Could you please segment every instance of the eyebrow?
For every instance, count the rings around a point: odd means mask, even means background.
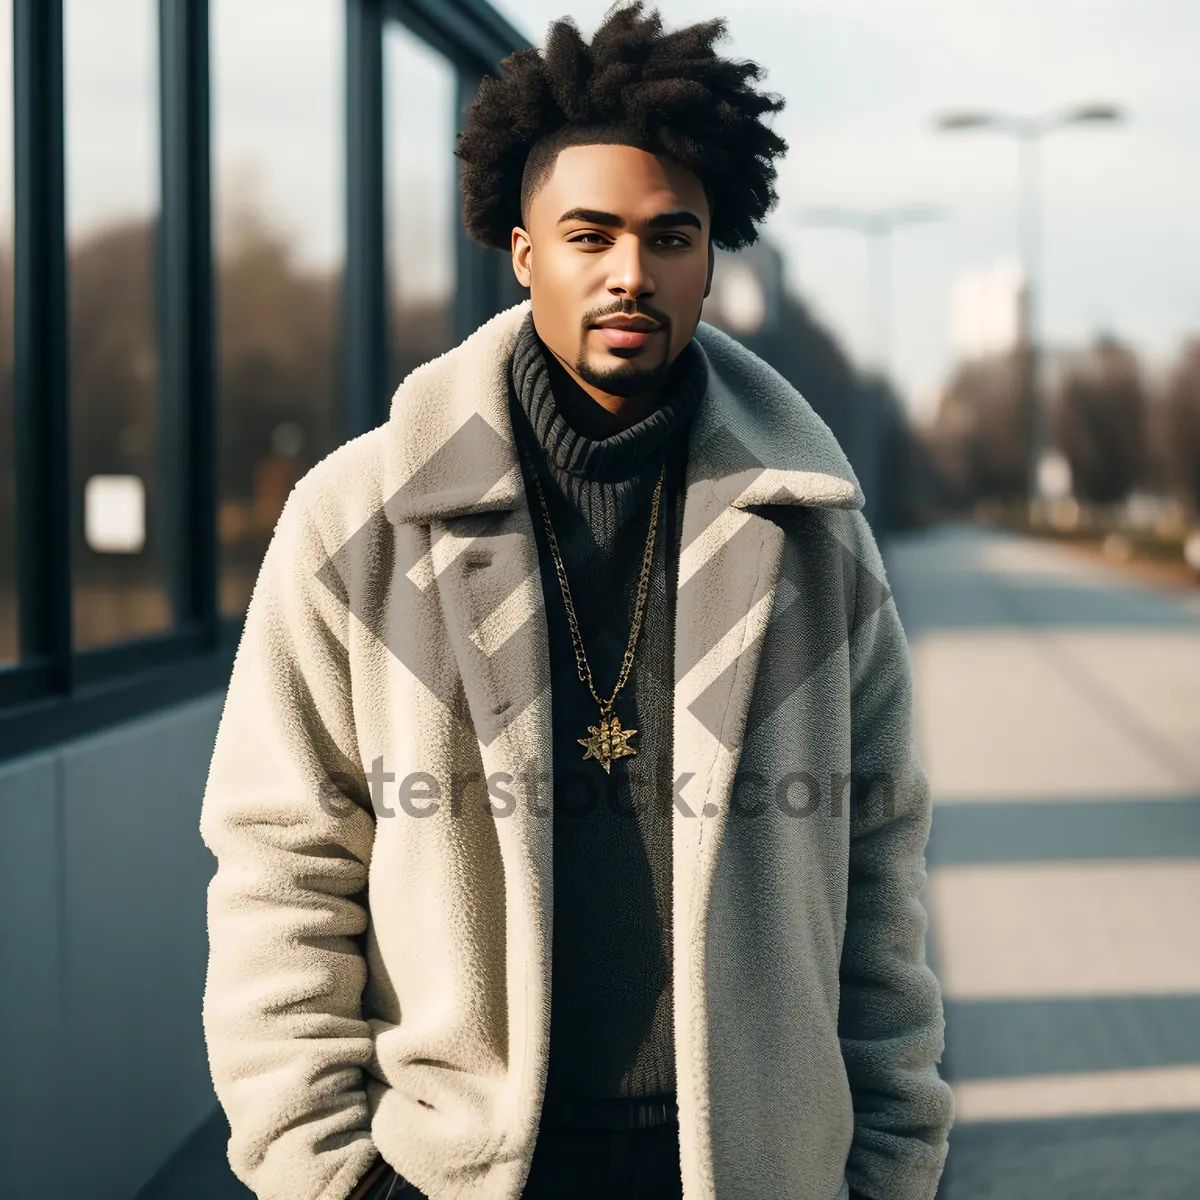
[[[624,228],[627,223],[620,216],[602,211],[583,208],[574,208],[563,214],[558,221],[559,225],[571,221],[579,221],[611,227]],[[650,219],[648,226],[652,229],[671,228],[681,226],[694,226],[697,230],[702,229],[701,221],[694,213],[686,211],[659,214]]]

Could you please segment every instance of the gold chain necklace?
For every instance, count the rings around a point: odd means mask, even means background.
[[[631,632],[618,680],[611,697],[606,702],[597,695],[586,658],[565,571],[537,470],[526,457],[536,488],[572,635],[579,677],[588,687],[600,708],[601,718],[599,726],[588,725],[589,737],[576,740],[586,748],[583,759],[595,758],[608,773],[613,759],[637,754],[637,750],[627,743],[637,729],[622,729],[619,718],[612,710],[616,696],[627,680],[633,661],[647,596],[665,468],[664,462],[653,496],[650,521],[638,585]]]

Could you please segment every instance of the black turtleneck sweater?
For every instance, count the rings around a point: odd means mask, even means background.
[[[510,406],[539,552],[549,634],[554,762],[554,913],[550,1048],[546,1111],[567,1124],[603,1123],[604,1099],[673,1097],[675,1089],[672,965],[672,767],[674,679],[673,634],[688,426],[707,386],[704,354],[693,340],[677,358],[665,379],[658,408],[627,429],[578,385],[538,338],[530,314],[521,328],[510,365]],[[615,759],[610,774],[577,743],[600,718],[599,707],[577,671],[571,632],[528,462],[535,462],[558,543],[596,691],[604,700],[612,694],[627,646],[655,484],[666,466],[648,597],[632,669],[613,706],[623,728],[638,730],[630,741],[637,755]]]

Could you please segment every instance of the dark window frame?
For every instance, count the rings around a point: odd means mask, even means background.
[[[13,0],[14,226],[14,418],[20,659],[0,672],[0,764],[222,689],[227,684],[244,621],[219,614],[218,470],[215,296],[211,189],[210,0],[159,0],[160,195],[156,311],[160,369],[159,415],[162,462],[177,482],[168,519],[176,532],[167,576],[177,622],[163,634],[76,653],[72,636],[71,522],[75,499],[70,493],[62,0]],[[386,20],[399,20],[446,58],[456,71],[459,120],[482,75],[527,41],[483,0],[345,0],[346,267],[341,314],[342,436],[351,438],[386,420],[388,405],[388,280],[384,246],[383,31]],[[500,255],[483,250],[460,233],[456,243],[455,336],[462,337],[501,306]]]

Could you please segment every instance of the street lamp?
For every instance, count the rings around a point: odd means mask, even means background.
[[[1026,283],[1024,325],[1026,345],[1024,358],[1025,374],[1024,386],[1030,417],[1030,458],[1028,470],[1028,488],[1031,500],[1038,497],[1038,475],[1045,439],[1045,417],[1041,400],[1039,361],[1040,352],[1036,303],[1040,218],[1039,148],[1042,136],[1067,125],[1089,123],[1112,123],[1122,119],[1123,111],[1110,103],[1087,103],[1035,116],[1024,116],[973,110],[962,110],[943,113],[935,121],[936,129],[946,132],[988,128],[1018,137],[1020,148],[1021,232],[1022,256]]]
[[[890,347],[891,285],[890,235],[897,226],[939,219],[944,215],[942,210],[929,205],[908,205],[880,211],[862,211],[829,206],[804,208],[797,214],[801,223],[813,227],[832,227],[852,229],[867,235],[870,255],[870,290],[874,313],[874,353],[876,369],[882,377],[888,374]]]

